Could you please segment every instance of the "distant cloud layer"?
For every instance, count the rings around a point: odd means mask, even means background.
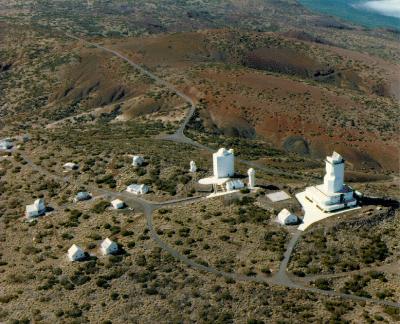
[[[383,15],[388,16],[397,17],[395,18],[400,18],[400,0],[377,0],[373,1],[367,1],[359,6],[367,9],[376,11]]]

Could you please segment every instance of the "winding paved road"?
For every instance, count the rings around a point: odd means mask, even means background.
[[[294,248],[301,235],[300,231],[295,232],[291,238],[286,250],[278,272],[274,275],[270,277],[264,276],[248,276],[240,274],[224,272],[209,266],[200,264],[188,258],[162,240],[158,234],[153,222],[153,212],[157,209],[178,204],[194,202],[205,198],[201,197],[194,197],[174,200],[163,202],[151,202],[144,199],[125,192],[120,193],[111,191],[105,189],[93,188],[94,190],[110,197],[119,197],[137,206],[144,212],[151,237],[160,247],[185,264],[197,270],[233,279],[237,281],[248,281],[264,283],[298,289],[328,296],[347,299],[355,301],[359,301],[400,308],[400,303],[382,300],[368,298],[310,287],[305,286],[300,283],[294,283],[287,273],[287,266]],[[185,143],[209,150],[211,149],[190,139],[185,136],[184,131],[185,127],[192,117],[195,110],[195,104],[192,99],[177,89],[171,84],[161,79],[152,73],[123,55],[113,50],[94,43],[89,42],[72,35],[66,35],[76,40],[81,41],[110,53],[118,57],[127,62],[145,75],[174,92],[183,99],[190,104],[190,108],[182,124],[176,132],[165,139]],[[65,178],[53,174],[40,166],[35,165],[25,154],[23,158],[35,169],[54,178],[65,181]],[[241,162],[266,171],[276,173],[282,173],[281,171],[262,166],[250,161],[240,160]]]
[[[139,71],[150,78],[158,84],[163,86],[181,98],[188,103],[190,107],[183,121],[180,126],[175,132],[174,134],[164,136],[160,139],[191,145],[208,151],[215,151],[215,150],[189,138],[185,135],[184,130],[195,112],[196,108],[196,104],[194,100],[178,89],[172,84],[160,78],[156,75],[142,66],[134,62],[124,55],[112,49],[103,46],[80,38],[73,35],[67,34],[67,36],[78,41],[86,43],[86,44],[97,48],[114,55],[126,62]],[[286,171],[284,172],[278,169],[262,165],[253,161],[236,158],[237,161],[248,166],[276,175],[286,175],[291,172]],[[300,176],[297,173],[296,176]]]

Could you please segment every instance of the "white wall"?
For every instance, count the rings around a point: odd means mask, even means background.
[[[226,154],[222,155],[220,149],[219,151],[213,154],[213,169],[214,177],[218,178],[222,178],[231,177],[234,175],[234,156],[233,152],[226,151]]]

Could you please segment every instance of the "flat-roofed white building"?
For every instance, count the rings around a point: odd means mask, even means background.
[[[111,201],[111,203],[114,209],[120,209],[124,208],[125,204],[124,201],[123,201],[119,199],[114,199],[116,200]]]
[[[230,191],[237,190],[244,188],[244,184],[241,180],[237,179],[234,179],[227,181],[225,185],[226,191]]]
[[[149,189],[149,187],[147,185],[143,184],[132,184],[127,187],[126,191],[135,194],[144,194],[148,193]]]
[[[113,241],[108,238],[107,238],[103,240],[100,246],[101,253],[104,255],[108,255],[117,253],[119,249],[117,243]]]

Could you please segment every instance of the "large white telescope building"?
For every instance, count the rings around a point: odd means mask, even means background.
[[[214,177],[219,179],[222,178],[226,178],[233,177],[234,175],[234,154],[233,149],[226,150],[225,148],[220,148],[217,152],[213,153],[213,171]]]
[[[327,156],[326,161],[326,174],[324,177],[324,183],[316,186],[307,187],[305,191],[305,198],[310,202],[315,203],[318,208],[319,209],[324,212],[330,212],[356,206],[357,202],[354,196],[352,188],[344,184],[344,167],[345,161],[339,153],[333,152],[332,156]]]

